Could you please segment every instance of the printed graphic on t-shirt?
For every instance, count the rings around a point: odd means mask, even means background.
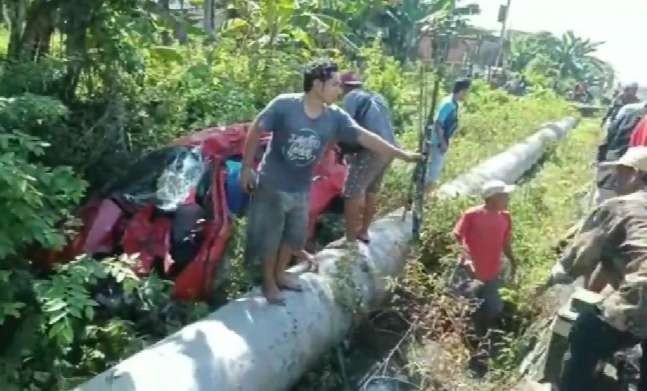
[[[301,167],[308,166],[314,163],[317,159],[319,150],[321,149],[322,143],[320,136],[313,129],[303,128],[291,135],[282,149],[283,154],[286,160],[296,166]]]

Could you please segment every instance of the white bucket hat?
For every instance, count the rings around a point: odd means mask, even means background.
[[[638,146],[629,148],[622,157],[615,161],[602,163],[600,165],[601,167],[616,166],[624,166],[632,168],[638,171],[647,173],[647,146]]]
[[[484,199],[486,199],[494,195],[499,194],[508,194],[514,191],[516,187],[515,185],[508,185],[504,182],[500,180],[492,180],[487,182],[486,182],[482,188],[481,194]]]

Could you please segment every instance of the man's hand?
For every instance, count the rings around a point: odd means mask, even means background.
[[[463,267],[464,265],[465,270],[470,278],[476,278],[476,273],[475,268],[472,261],[468,259],[463,259],[462,262]]]
[[[240,185],[242,190],[247,193],[252,193],[256,186],[256,175],[251,167],[244,167],[241,174],[240,181]]]
[[[402,151],[401,159],[407,162],[417,162],[422,160],[422,156],[420,153],[408,151]]]

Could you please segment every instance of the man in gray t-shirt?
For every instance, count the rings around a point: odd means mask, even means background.
[[[292,193],[297,192],[305,193],[309,191],[313,168],[319,160],[328,144],[332,140],[353,144],[357,143],[359,127],[347,113],[335,105],[328,106],[317,118],[310,118],[304,110],[305,94],[282,94],[275,98],[258,116],[257,123],[260,128],[272,132],[272,138],[269,146],[264,156],[259,169],[260,181],[264,186],[269,186],[276,190]]]
[[[377,210],[378,196],[383,177],[390,162],[382,160],[380,156],[367,149],[362,149],[348,156],[349,172],[344,191],[345,203],[344,209],[346,228],[346,235],[348,240],[359,240],[369,244],[368,230]],[[344,108],[361,126],[378,135],[391,144],[396,145],[395,137],[392,125],[391,114],[385,99],[380,95],[361,88],[362,83],[353,72],[347,72],[341,76],[344,93]]]
[[[241,175],[241,185],[244,190],[252,193],[247,226],[246,259],[253,262],[261,260],[263,264],[263,293],[270,304],[284,304],[280,289],[302,290],[297,277],[285,271],[293,255],[302,252],[306,242],[309,194],[312,178],[312,172],[328,144],[337,142],[356,143],[378,154],[386,161],[396,157],[408,161],[417,161],[421,157],[416,153],[407,152],[393,146],[360,126],[345,112],[333,104],[337,99],[340,92],[340,78],[335,64],[328,61],[319,61],[310,65],[304,74],[304,93],[279,95],[257,117],[247,136],[243,159],[243,171]],[[262,131],[272,132],[272,140],[263,157],[257,181],[253,170],[254,158]]]

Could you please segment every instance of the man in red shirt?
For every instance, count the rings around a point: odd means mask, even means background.
[[[461,217],[454,229],[453,234],[463,248],[464,252],[461,258],[459,270],[463,277],[462,285],[466,288],[465,293],[472,294],[482,301],[475,315],[476,330],[478,335],[484,335],[487,331],[497,320],[503,309],[503,302],[499,293],[501,274],[503,264],[502,260],[503,254],[510,260],[513,279],[516,272],[516,261],[511,248],[511,237],[512,229],[511,216],[507,210],[509,197],[509,193],[513,191],[515,186],[506,184],[501,181],[489,181],[483,188],[482,193],[485,204],[468,209]]]

